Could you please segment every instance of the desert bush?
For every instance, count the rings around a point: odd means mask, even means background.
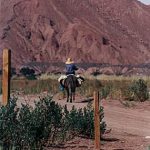
[[[136,81],[133,81],[131,85],[129,85],[128,89],[126,91],[127,99],[130,100],[134,100],[143,102],[144,101],[148,99],[149,98],[149,94],[148,89],[146,82],[142,79],[140,79]]]
[[[1,119],[0,126],[0,130],[2,134],[0,136],[0,141],[2,141],[4,146],[11,147],[14,145],[21,149],[32,149],[37,148],[41,149],[44,144],[47,140],[49,140],[54,143],[54,136],[56,136],[55,133],[60,128],[61,124],[62,114],[61,110],[62,110],[60,106],[54,102],[49,98],[44,98],[40,101],[35,103],[35,108],[31,108],[30,106],[22,104],[21,108],[16,109],[16,102],[12,100],[6,107],[4,106],[0,108],[0,121]]]
[[[77,135],[81,135],[87,137],[93,138],[94,136],[94,110],[92,106],[91,108],[91,104],[88,104],[87,109],[86,107],[82,109],[83,108],[77,109],[73,106],[71,112],[67,111],[66,106],[64,110],[65,118],[65,124],[66,128],[74,134]],[[104,117],[104,111],[102,106],[100,106],[100,123],[101,133],[102,135],[105,131],[106,129],[106,123],[103,121]]]
[[[96,92],[98,88],[99,90],[102,86],[102,84],[100,80],[94,79],[96,80],[87,80],[83,83],[81,87],[77,89],[80,94],[86,96],[86,97],[90,97],[93,96],[93,93],[96,89]]]
[[[108,95],[112,92],[112,84],[108,84],[110,85],[105,85],[100,89],[100,93],[102,100],[103,98],[106,99]]]
[[[6,106],[1,106],[0,111],[0,141],[4,143],[5,148],[9,148],[11,143],[11,146],[13,146],[14,140],[16,139],[16,135],[15,133],[17,132],[14,132],[16,128],[16,124],[18,124],[17,116],[18,112],[18,109],[15,109],[16,105],[16,101],[14,100],[10,100],[10,103]]]
[[[65,112],[66,126],[69,130],[70,131],[74,134],[77,135],[82,135],[90,137],[90,138],[93,137],[94,131],[94,122],[93,112],[92,108],[91,110],[87,108],[77,110],[74,106],[73,106],[72,110],[68,113]]]
[[[5,148],[10,149],[14,148],[15,149],[41,149],[47,144],[51,145],[61,143],[75,136],[82,135],[87,136],[91,138],[94,136],[94,119],[93,108],[89,107],[82,109],[77,110],[74,106],[70,112],[66,106],[62,107],[57,104],[53,101],[51,97],[46,97],[37,102],[36,101],[34,107],[27,105],[22,104],[20,108],[17,108],[16,99],[11,99],[9,103],[5,106],[0,106],[0,142]],[[103,122],[104,114],[103,108],[100,109],[101,113],[101,120],[100,124],[102,133],[106,130],[106,126],[105,122]]]

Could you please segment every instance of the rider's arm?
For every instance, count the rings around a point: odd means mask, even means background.
[[[78,69],[75,64],[73,67],[74,70],[78,70]]]

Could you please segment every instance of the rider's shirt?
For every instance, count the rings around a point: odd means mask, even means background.
[[[76,64],[66,64],[66,75],[71,74],[75,74],[75,71],[79,69],[74,65]]]

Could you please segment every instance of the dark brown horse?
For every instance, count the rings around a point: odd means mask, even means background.
[[[67,102],[71,101],[70,102],[72,103],[72,100],[75,101],[75,94],[76,88],[78,85],[78,81],[76,76],[74,75],[67,75],[67,77],[64,82],[64,86],[67,92]]]

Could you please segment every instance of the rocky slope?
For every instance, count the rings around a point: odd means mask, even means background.
[[[71,57],[78,63],[83,63],[87,64],[91,63],[106,64],[110,64],[111,69],[108,68],[109,72],[115,72],[116,69],[112,69],[112,65],[126,65],[130,64],[134,65],[141,64],[146,64],[150,63],[150,7],[143,4],[136,0],[62,0],[12,0],[14,1],[6,0],[1,0],[0,11],[0,48],[1,50],[6,47],[12,49],[12,58],[13,66],[18,67],[26,64],[34,66],[40,70],[44,71],[59,70],[54,66],[48,66],[52,62],[65,62],[67,57]],[[127,67],[126,72],[131,69],[127,66],[121,66],[121,72]],[[149,64],[146,72],[149,72]]]

